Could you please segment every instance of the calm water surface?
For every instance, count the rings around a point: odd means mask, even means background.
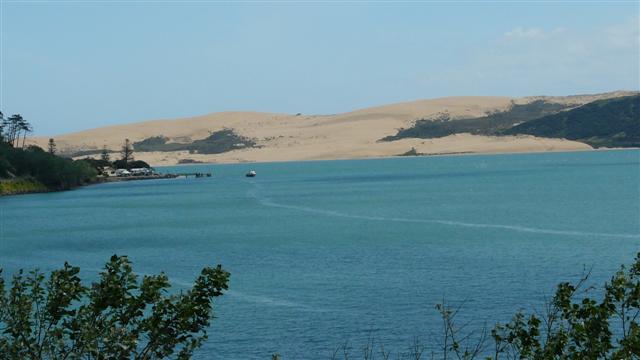
[[[166,271],[178,290],[190,284],[202,267],[221,263],[232,275],[229,292],[217,302],[217,314],[206,346],[197,353],[197,359],[267,359],[276,350],[289,359],[327,359],[334,348],[348,339],[355,347],[372,334],[394,350],[405,350],[415,335],[427,341],[440,330],[434,304],[445,298],[455,304],[466,301],[461,315],[479,326],[509,319],[515,310],[538,308],[557,282],[578,279],[585,265],[593,267],[593,281],[604,282],[621,263],[630,263],[640,248],[640,151],[626,151],[277,163],[179,167],[179,171],[214,171],[213,178],[166,180],[104,184],[67,192],[0,198],[0,265],[9,274],[20,268],[55,269],[67,261],[82,268],[84,276],[92,279],[111,254],[128,254],[140,275]],[[251,180],[243,176],[251,168],[259,175]]]

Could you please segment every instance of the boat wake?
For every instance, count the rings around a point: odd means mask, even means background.
[[[499,229],[519,232],[569,236],[596,237],[629,238],[627,239],[640,239],[640,234],[610,233],[588,232],[569,230],[562,230],[539,228],[528,227],[516,225],[473,223],[449,220],[431,219],[420,219],[393,217],[372,216],[364,215],[350,214],[337,211],[320,209],[303,206],[291,205],[279,203],[259,194],[261,187],[259,184],[252,184],[254,187],[247,192],[247,196],[254,199],[262,205],[270,207],[287,209],[335,217],[339,217],[363,220],[376,221],[434,224],[462,227],[479,228]]]
[[[270,306],[291,308],[294,309],[307,312],[325,312],[326,310],[321,309],[306,305],[286,300],[268,297],[266,296],[245,294],[234,290],[228,290],[225,294],[225,296],[235,298],[242,301]]]

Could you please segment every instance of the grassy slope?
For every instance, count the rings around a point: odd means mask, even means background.
[[[26,179],[16,178],[18,179],[8,179],[0,180],[0,195],[8,195],[28,193],[45,192],[50,191],[46,186],[36,180]]]

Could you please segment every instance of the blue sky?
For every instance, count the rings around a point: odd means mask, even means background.
[[[328,114],[401,101],[459,95],[563,95],[611,91],[619,89],[638,90],[640,82],[639,2],[400,2],[309,2],[234,3],[208,2],[39,1],[33,2],[1,0],[1,59],[0,109],[6,114],[20,113],[36,127],[36,134],[51,135],[113,124],[164,118],[184,117],[220,111],[241,110],[315,114]]]

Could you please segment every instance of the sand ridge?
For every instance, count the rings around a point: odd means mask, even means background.
[[[116,125],[61,135],[55,138],[59,151],[66,152],[100,149],[104,146],[117,152],[126,137],[134,143],[153,136],[167,136],[170,142],[189,142],[207,137],[210,133],[224,129],[233,129],[237,134],[254,139],[260,147],[235,150],[220,154],[190,154],[186,151],[166,152],[136,152],[135,157],[155,165],[172,165],[183,159],[218,163],[360,158],[394,156],[415,148],[417,152],[430,154],[453,153],[488,153],[587,150],[592,148],[582,143],[560,139],[544,139],[527,136],[494,137],[459,134],[436,139],[405,139],[389,142],[379,142],[382,137],[395,134],[398,129],[412,126],[419,119],[444,116],[453,119],[480,117],[489,112],[503,111],[514,103],[527,103],[543,97],[512,98],[510,97],[450,97],[406,102],[357,110],[343,114],[327,115],[317,115],[247,112],[222,112],[173,120],[155,120],[122,125]],[[545,100],[579,105],[601,98],[624,96],[624,92],[564,97],[544,97]],[[45,147],[49,137],[30,138],[32,143]]]

